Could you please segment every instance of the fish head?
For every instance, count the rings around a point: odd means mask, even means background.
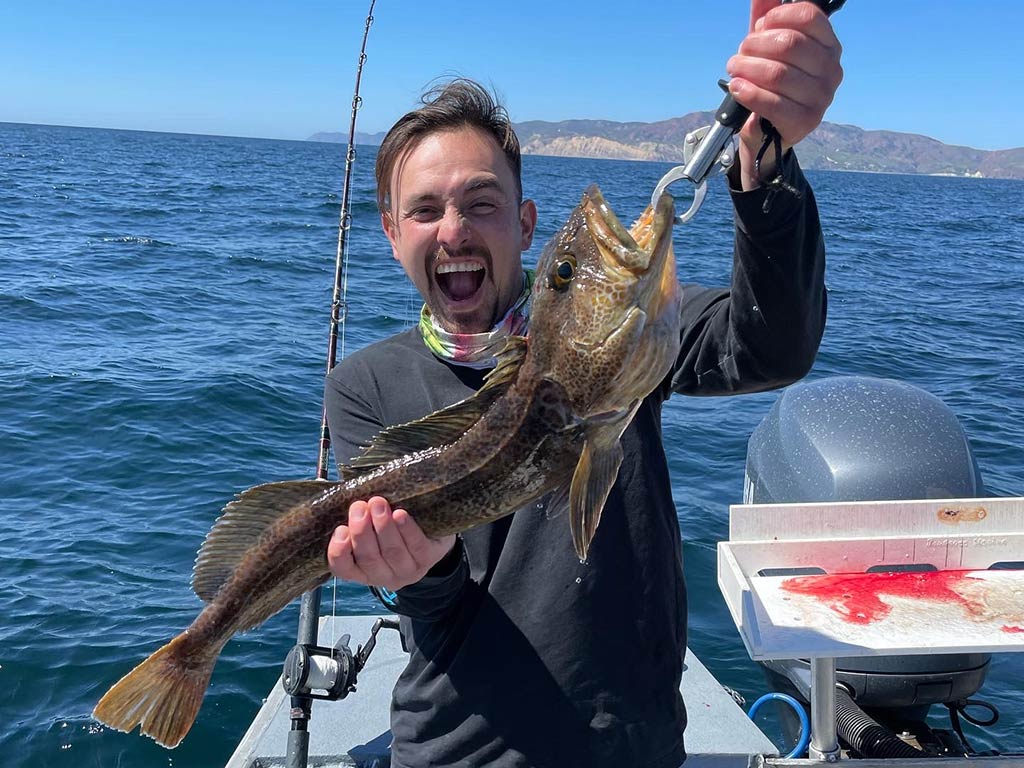
[[[589,187],[563,227],[547,245],[538,264],[532,300],[528,356],[538,374],[557,381],[565,388],[577,417],[612,416],[629,411],[664,380],[677,356],[680,342],[680,290],[672,246],[673,204],[671,196],[663,195],[654,209],[649,206],[630,229],[622,225],[596,186]]]

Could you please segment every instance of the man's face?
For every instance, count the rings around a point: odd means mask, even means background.
[[[508,162],[494,138],[476,128],[467,128],[427,134],[398,158],[391,176],[391,213],[382,215],[382,223],[396,257],[425,300],[438,324],[449,332],[476,333],[488,331],[505,313],[522,291],[521,253],[530,246],[536,222],[536,209],[531,200],[517,204],[517,187]]]

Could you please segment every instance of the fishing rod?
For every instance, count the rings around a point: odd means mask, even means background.
[[[362,104],[360,89],[363,67],[367,58],[366,49],[369,32],[374,19],[373,12],[376,0],[371,0],[365,21],[356,74],[351,110],[339,222],[326,367],[328,374],[336,363],[340,337],[341,354],[344,358],[347,313],[348,261],[348,235],[351,228],[350,191],[352,169],[356,158],[355,133],[358,112]],[[287,741],[286,768],[306,768],[308,764],[309,735],[308,728],[313,698],[308,689],[290,686],[291,724]],[[320,610],[320,589],[316,588],[302,595],[296,645],[286,662],[284,680],[295,679],[289,672],[289,662],[295,656],[305,659],[307,650],[316,648]],[[322,411],[316,479],[328,480],[330,438],[325,404]]]
[[[355,138],[357,114],[362,104],[362,98],[359,93],[363,68],[366,58],[366,45],[370,28],[373,22],[373,10],[376,0],[371,0],[366,20],[359,56],[351,111],[338,232],[326,372],[330,372],[336,364],[340,326],[341,356],[345,355],[345,335],[348,306],[347,301],[348,269],[348,233],[351,228],[352,217],[350,209],[350,186],[352,169],[356,157]],[[322,410],[318,461],[316,479],[323,480],[328,479],[330,443],[326,406]]]

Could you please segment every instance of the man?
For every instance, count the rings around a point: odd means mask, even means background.
[[[586,564],[575,556],[567,521],[530,507],[494,523],[436,541],[425,537],[407,512],[376,498],[354,503],[328,547],[328,561],[335,576],[374,587],[401,619],[411,658],[394,691],[392,721],[394,766],[677,766],[684,760],[685,711],[678,690],[685,647],[685,603],[680,539],[660,430],[661,394],[649,396],[622,438],[625,458]],[[376,170],[382,225],[397,259],[426,301],[420,325],[350,356],[328,375],[325,398],[336,457],[344,463],[384,427],[413,420],[473,394],[506,335],[526,330],[528,278],[520,254],[530,246],[538,216],[533,202],[522,198],[518,142],[501,109],[473,83],[456,80],[392,127],[379,152]],[[804,194],[777,196],[767,214],[762,208],[776,163],[770,151],[757,174],[754,161],[762,142],[757,116],[771,120],[781,134],[785,152],[818,125],[841,80],[840,47],[825,16],[810,3],[778,5],[777,0],[753,0],[751,31],[727,66],[735,98],[756,113],[742,131],[737,165],[729,175],[738,226],[732,288],[718,291],[689,285],[684,292],[682,349],[670,382],[676,393],[718,395],[770,389],[798,380],[812,364],[824,326],[823,249],[814,199],[791,154],[784,179]]]

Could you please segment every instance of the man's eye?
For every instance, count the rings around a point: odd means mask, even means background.
[[[498,207],[493,202],[487,201],[477,201],[472,206],[472,211],[479,213],[483,212],[484,213],[492,211]]]
[[[438,216],[438,212],[436,209],[427,207],[423,207],[413,209],[407,213],[408,217],[418,221],[428,221],[432,220]]]

